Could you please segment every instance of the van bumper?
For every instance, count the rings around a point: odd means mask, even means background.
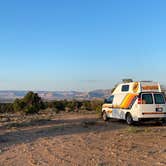
[[[136,121],[144,121],[159,120],[166,119],[166,112],[158,112],[160,113],[152,112],[143,112],[138,115],[140,116],[136,116],[134,117],[133,115],[133,120]]]
[[[138,121],[142,122],[153,121],[162,121],[166,122],[166,117],[156,117],[158,118],[154,117],[152,118],[138,118]]]

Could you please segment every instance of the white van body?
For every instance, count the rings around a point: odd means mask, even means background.
[[[140,82],[136,82],[122,83],[118,84],[111,96],[106,100],[102,107],[102,111],[103,119],[106,120],[109,118],[123,119],[127,121],[128,124],[132,124],[134,121],[151,120],[159,120],[166,119],[166,106],[164,94],[161,92],[161,88],[159,83],[155,82],[143,81],[138,81]]]

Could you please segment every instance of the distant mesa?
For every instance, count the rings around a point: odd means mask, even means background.
[[[103,99],[111,95],[111,90],[104,90],[100,89],[102,90],[96,90],[88,92],[70,91],[51,91],[53,92],[47,91],[39,91],[35,92],[38,93],[41,98],[47,101],[56,100],[65,100],[63,99],[70,100],[74,99],[79,100],[88,100],[99,99]],[[1,103],[8,102],[12,102],[17,98],[22,98],[29,92],[27,91],[0,91],[0,101]]]
[[[100,90],[95,90],[88,92],[70,91],[39,91],[35,92],[38,93],[40,97],[44,100],[48,101],[57,100],[65,100],[63,99],[70,100],[74,100],[72,99],[81,100],[89,100],[98,99],[102,99],[106,98],[111,95],[112,90],[110,89],[102,90],[104,89],[98,89]],[[9,103],[13,102],[16,98],[22,98],[29,92],[27,91],[0,91],[0,102],[3,103]],[[166,93],[166,86],[162,86],[162,91]]]

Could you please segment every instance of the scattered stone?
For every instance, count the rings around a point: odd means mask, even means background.
[[[163,166],[164,166],[164,164],[160,162],[157,162],[156,165]]]
[[[147,152],[150,154],[152,154],[157,153],[157,150],[151,150]]]
[[[8,141],[7,139],[0,137],[0,143],[4,143]]]
[[[10,120],[11,119],[7,117],[3,117],[5,118],[0,119],[0,122],[9,122]]]
[[[131,149],[135,149],[139,147],[137,145],[133,145],[132,144]]]
[[[166,149],[163,149],[159,152],[162,153],[166,153]]]

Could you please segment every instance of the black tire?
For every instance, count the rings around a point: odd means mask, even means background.
[[[105,110],[102,114],[102,118],[104,121],[108,121],[108,118]]]
[[[162,126],[166,124],[166,119],[161,119],[161,120],[156,122],[157,125]]]
[[[162,120],[160,121],[156,121],[155,125],[156,124],[158,126],[162,126],[164,124]]]
[[[163,125],[166,124],[166,118],[164,118],[163,117],[162,122]]]
[[[133,123],[133,119],[130,113],[127,113],[126,118],[126,122],[128,125],[132,125]]]

